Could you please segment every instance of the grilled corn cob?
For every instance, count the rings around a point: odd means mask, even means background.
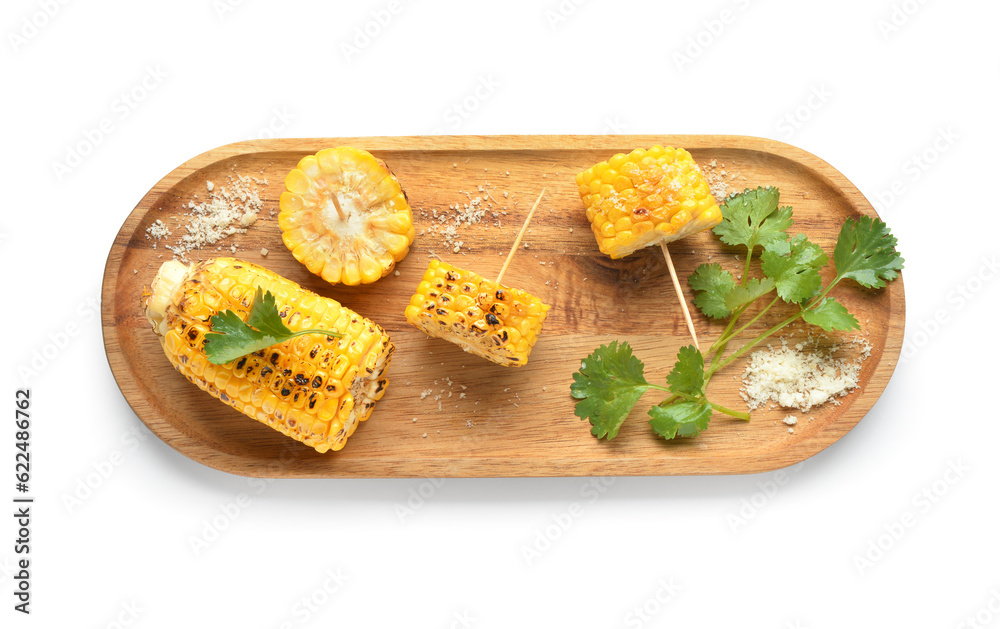
[[[389,273],[397,262],[405,257],[414,238],[411,211],[405,194],[385,163],[363,150],[344,146],[324,150],[302,159],[285,179],[286,190],[280,197],[279,223],[284,243],[296,258],[312,272],[330,283],[352,285],[374,282]]]
[[[432,260],[423,278],[405,311],[405,316],[409,322],[429,335],[456,343],[464,350],[505,366],[520,366],[527,363],[529,354],[538,337],[550,306],[542,303],[539,299],[522,290],[508,287],[486,279],[472,272],[459,269],[439,260]]]
[[[171,363],[186,378],[225,403],[320,452],[341,449],[359,423],[368,418],[376,401],[383,396],[387,379],[383,378],[394,347],[381,327],[330,299],[321,297],[264,268],[231,258],[220,258],[188,266],[174,260],[163,263],[142,303],[144,312]],[[229,308],[245,319],[258,286],[274,294],[279,313],[292,331],[317,327],[342,332],[341,338],[307,334],[222,365],[211,364],[204,353],[205,335],[209,330],[212,315]]]
[[[680,148],[653,146],[648,151],[638,148],[627,154],[617,154],[577,175],[580,196],[587,209],[587,216],[601,251],[615,259],[623,257],[643,247],[676,240],[721,223],[721,212],[705,178],[688,151]]]

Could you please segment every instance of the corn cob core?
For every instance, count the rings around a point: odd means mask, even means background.
[[[352,285],[374,282],[389,273],[397,262],[405,257],[414,238],[411,209],[399,184],[384,162],[365,151],[343,146],[324,150],[302,159],[285,179],[286,190],[280,197],[279,223],[284,243],[296,258],[312,272],[330,283]]]
[[[647,150],[638,148],[627,154],[619,153],[577,175],[580,196],[587,209],[587,216],[601,251],[615,259],[623,257],[643,247],[676,240],[719,224],[722,218],[720,210],[700,169],[687,150],[680,148],[654,146]]]
[[[186,378],[225,403],[320,452],[341,449],[358,424],[368,418],[376,401],[383,396],[386,384],[384,374],[395,346],[381,327],[328,298],[321,297],[262,267],[231,258],[221,258],[190,265],[171,260],[162,265],[143,304],[145,315],[153,327],[170,362]],[[344,335],[341,339],[311,333],[248,355],[224,365],[210,364],[204,352],[205,334],[211,330],[211,317],[224,309],[234,310],[245,320],[258,286],[274,295],[280,316],[292,331],[313,328],[336,330]]]
[[[502,285],[436,259],[432,261],[405,311],[405,316],[409,322],[429,335],[456,343],[466,351],[505,366],[520,366],[527,363],[529,354],[536,341],[550,306],[525,291]]]

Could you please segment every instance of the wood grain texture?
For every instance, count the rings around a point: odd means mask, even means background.
[[[616,153],[654,144],[684,146],[703,165],[714,159],[739,175],[732,187],[780,186],[782,202],[795,208],[793,233],[802,232],[830,252],[844,217],[876,214],[866,199],[840,172],[812,154],[774,140],[735,136],[436,136],[291,139],[252,141],[223,146],[189,160],[162,179],[140,201],[120,229],[107,260],[102,291],[102,322],[108,362],[123,394],[142,422],[169,445],[197,462],[235,474],[268,477],[460,477],[715,474],[760,472],[794,464],[830,446],[861,420],[883,392],[899,356],[904,324],[904,292],[901,278],[876,292],[845,282],[834,292],[860,320],[873,349],[861,372],[862,385],[836,405],[828,404],[803,414],[793,435],[780,421],[787,411],[758,409],[749,424],[716,414],[709,429],[696,438],[666,442],[652,434],[645,411],[660,399],[652,391],[644,397],[612,443],[592,438],[588,424],[575,417],[569,386],[581,360],[598,345],[614,339],[628,340],[645,364],[649,381],[663,381],[688,334],[659,248],[652,246],[616,262],[599,253],[576,190],[575,173]],[[269,181],[259,187],[266,209],[249,231],[223,241],[239,245],[237,256],[272,269],[314,291],[337,300],[381,324],[396,343],[386,395],[340,452],[320,454],[237,412],[190,384],[170,366],[139,308],[139,297],[169,253],[146,238],[145,229],[160,218],[179,236],[183,204],[205,200],[207,180],[223,186],[235,174],[251,174]],[[414,210],[418,238],[395,274],[363,287],[331,287],[301,266],[283,246],[277,224],[277,204],[285,175],[304,156],[340,143],[367,149],[386,161],[406,190]],[[553,306],[526,367],[506,369],[464,353],[455,345],[428,337],[406,323],[403,312],[433,253],[487,277],[496,276],[519,226],[542,187],[548,188],[522,247],[505,276],[505,283],[525,289]],[[433,225],[433,210],[444,211],[487,182],[493,196],[510,207],[499,228],[492,223],[459,228],[464,245],[459,255],[444,250],[439,236],[420,233]],[[706,231],[670,246],[681,281],[709,257],[738,273],[741,269],[731,250]],[[711,399],[731,408],[744,408],[737,389],[744,362],[739,360],[712,380]],[[694,313],[699,338],[710,344],[724,327]],[[223,254],[211,248],[192,252],[192,260]]]

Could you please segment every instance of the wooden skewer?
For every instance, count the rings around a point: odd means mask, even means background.
[[[334,192],[331,196],[333,203],[341,221],[347,222],[348,218],[343,211],[339,202],[337,194]]]
[[[692,319],[673,264],[666,242],[661,241],[660,244],[675,289],[686,321],[689,332],[696,348],[700,350],[700,348]]]
[[[496,281],[499,284],[520,244],[530,222],[547,188],[543,188],[525,220],[505,261],[500,271]]]

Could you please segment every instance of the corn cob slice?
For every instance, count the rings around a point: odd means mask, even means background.
[[[231,258],[219,258],[188,266],[176,261],[164,262],[143,301],[144,312],[171,363],[186,378],[225,403],[320,452],[341,449],[360,421],[367,419],[376,401],[383,396],[386,384],[384,375],[395,347],[381,327],[332,300],[317,295],[264,268]],[[312,328],[335,329],[345,336],[338,338],[308,334],[248,355],[225,365],[210,364],[204,352],[205,334],[211,330],[211,316],[229,308],[245,319],[258,286],[274,294],[279,313],[292,331]]]
[[[312,272],[332,284],[354,285],[373,282],[388,274],[397,262],[405,257],[414,238],[411,210],[405,194],[385,163],[363,150],[344,146],[324,150],[302,159],[285,179],[286,190],[280,197],[279,225],[284,243],[296,258]]]
[[[405,311],[405,316],[409,322],[429,335],[456,343],[466,351],[505,366],[520,366],[527,363],[529,354],[536,341],[550,306],[523,290],[508,287],[435,259],[431,263]]]
[[[623,257],[643,247],[676,240],[718,224],[722,220],[721,212],[700,169],[688,152],[681,148],[653,146],[648,151],[638,148],[627,154],[617,154],[577,175],[580,196],[587,209],[587,216],[601,251],[615,259]]]

